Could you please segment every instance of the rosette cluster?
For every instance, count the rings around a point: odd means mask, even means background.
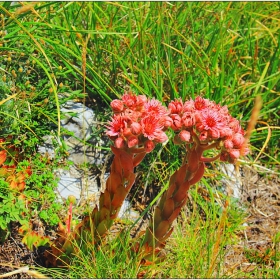
[[[165,131],[167,129],[168,109],[162,105],[161,102],[155,99],[147,99],[147,97],[143,95],[137,96],[131,92],[124,94],[120,100],[116,99],[111,102],[111,107],[114,113],[112,119],[109,123],[106,134],[114,141],[115,147],[120,148],[128,148],[144,146],[146,152],[151,152],[154,148],[156,143],[164,143],[168,138]]]
[[[195,141],[204,146],[211,145],[212,148],[216,148],[220,150],[219,156],[221,161],[235,162],[240,156],[248,154],[249,150],[247,146],[243,147],[245,141],[244,132],[238,120],[230,115],[227,106],[222,106],[202,97],[196,97],[195,100],[190,99],[184,102],[180,99],[176,99],[168,104],[168,109],[161,104],[161,102],[155,99],[148,99],[143,95],[137,96],[131,92],[123,95],[120,100],[112,100],[111,107],[114,113],[112,120],[107,127],[107,135],[115,142],[115,147],[120,148],[128,147],[129,148],[144,145],[146,153],[152,151],[157,143],[165,142],[168,138],[165,132],[169,127],[176,133],[174,140],[174,144],[190,144]]]
[[[192,143],[197,137],[202,145],[218,144],[216,145],[210,145],[221,150],[220,155],[220,160],[223,161],[233,162],[241,156],[241,150],[243,155],[248,154],[249,150],[247,146],[243,147],[245,139],[244,136],[244,131],[241,127],[239,121],[230,115],[227,106],[222,106],[202,97],[197,97],[193,100],[191,99],[183,103],[181,99],[179,99],[170,102],[168,106],[169,114],[170,127],[177,133],[174,139],[175,144],[188,143]]]

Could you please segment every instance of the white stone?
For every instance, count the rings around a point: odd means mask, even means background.
[[[73,136],[67,135],[63,137],[63,139],[68,148],[69,158],[74,164],[69,167],[69,170],[61,169],[56,170],[55,174],[59,179],[57,191],[58,195],[58,200],[62,201],[62,200],[67,199],[69,195],[74,195],[78,202],[92,196],[98,200],[102,186],[98,186],[96,178],[93,178],[82,169],[77,167],[87,163],[100,165],[104,163],[104,159],[106,155],[102,150],[95,147],[97,143],[93,143],[93,145],[83,143],[79,140],[87,140],[91,136],[92,128],[96,121],[94,112],[89,108],[80,103],[75,103],[71,101],[67,101],[61,109],[61,112],[65,114],[65,118],[60,121],[63,128],[73,133]],[[139,217],[139,213],[131,209],[129,201],[125,200],[120,210],[119,217],[122,218],[126,218],[134,221]],[[50,158],[54,158],[55,152],[52,141],[55,136],[45,136],[45,143],[39,147],[39,152],[42,154],[48,153]],[[109,174],[105,174],[102,181],[106,181]],[[73,113],[77,114],[72,118]]]

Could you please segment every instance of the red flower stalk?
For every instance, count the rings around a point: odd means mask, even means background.
[[[172,223],[178,216],[187,199],[187,193],[190,187],[196,183],[202,178],[205,168],[205,162],[211,162],[219,159],[223,161],[235,162],[241,154],[240,151],[244,142],[244,131],[242,130],[238,121],[229,115],[227,107],[223,107],[201,97],[197,97],[195,101],[190,100],[182,104],[181,100],[173,101],[169,104],[170,118],[173,122],[170,126],[177,134],[174,139],[175,144],[182,144],[186,145],[186,155],[181,167],[171,176],[168,189],[163,194],[158,204],[155,209],[154,215],[150,222],[142,241],[133,245],[132,250],[141,253],[144,261],[148,263],[153,254],[158,254],[165,245],[165,241],[172,234]],[[212,149],[218,149],[218,154],[211,158],[206,158],[202,155],[205,151]],[[245,154],[248,153],[248,147],[245,147]]]
[[[206,162],[211,162],[217,159],[224,161],[235,162],[240,155],[248,153],[248,147],[244,147],[244,133],[238,121],[228,114],[227,106],[222,107],[211,101],[198,97],[194,100],[190,100],[183,103],[181,99],[173,101],[168,105],[168,110],[158,101],[154,99],[150,100],[142,95],[137,96],[130,92],[123,95],[121,100],[112,100],[111,105],[114,115],[108,124],[106,133],[115,144],[110,148],[115,155],[111,167],[111,172],[106,182],[106,190],[100,195],[99,206],[94,208],[91,214],[83,219],[83,220],[68,237],[64,229],[61,237],[52,248],[52,254],[59,256],[64,252],[69,256],[74,250],[72,243],[73,238],[79,243],[83,241],[98,244],[111,226],[135,180],[134,168],[142,161],[146,154],[152,151],[157,143],[164,143],[168,138],[165,132],[169,127],[177,133],[174,139],[175,144],[186,145],[186,154],[181,167],[170,177],[169,187],[163,194],[155,211],[152,219],[141,242],[138,242],[131,247],[133,251],[140,252],[147,262],[150,256],[165,246],[165,242],[172,232],[172,223],[176,219],[187,200],[187,193],[190,187],[201,179],[204,173]],[[211,158],[204,157],[203,152],[211,149],[217,149],[218,154]],[[70,232],[68,223],[68,233]]]
[[[164,131],[166,120],[168,113],[167,109],[154,99],[150,100],[143,96],[137,96],[129,93],[123,95],[122,100],[113,100],[110,105],[115,113],[107,127],[107,134],[114,142],[114,146],[111,147],[114,157],[111,167],[111,171],[106,183],[105,191],[100,196],[99,205],[95,207],[90,215],[85,217],[79,225],[78,225],[70,235],[64,232],[62,241],[61,238],[52,248],[52,252],[45,255],[55,254],[59,256],[64,253],[69,256],[74,251],[73,242],[74,238],[79,244],[81,241],[95,244],[99,243],[113,223],[119,212],[121,207],[135,180],[134,168],[142,161],[146,154],[153,150],[156,144],[168,140]],[[53,265],[57,266],[57,259],[52,258]],[[70,218],[68,221],[68,233],[70,232],[69,225]]]
[[[75,204],[76,198],[72,195],[71,194],[68,198],[69,204],[70,202],[68,212],[68,217],[66,221],[67,233],[68,234],[70,234],[71,230],[72,214],[72,210],[74,202]]]

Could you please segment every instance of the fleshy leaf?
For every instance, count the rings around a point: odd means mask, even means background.
[[[163,219],[167,220],[173,212],[174,210],[174,200],[172,198],[168,198],[170,199],[167,199],[164,205],[163,212],[162,210],[162,215]]]
[[[103,206],[107,208],[109,211],[111,208],[111,199],[109,191],[106,189],[102,195],[103,195]]]
[[[144,152],[137,154],[133,159],[133,166],[135,167],[141,163],[144,158],[146,154],[146,152]]]
[[[176,207],[172,214],[168,219],[168,221],[170,224],[171,225],[173,221],[177,218],[181,210],[181,207],[177,207],[177,209]]]
[[[188,166],[189,165],[185,164],[177,171],[176,178],[176,183],[180,185],[185,181],[186,174]]]
[[[169,186],[166,192],[166,197],[167,199],[171,197],[175,191],[177,186],[177,183],[173,183],[173,184]]]
[[[198,170],[199,160],[198,155],[196,151],[194,150],[192,151],[191,151],[189,156],[188,159],[188,170],[191,172],[196,172],[197,168]]]
[[[172,225],[168,222],[170,221],[164,220],[166,221],[162,221],[156,229],[155,231],[155,235],[156,239],[158,239],[160,241],[162,237],[166,234],[169,229],[169,227]]]
[[[7,152],[5,150],[1,150],[3,151],[0,151],[0,165],[2,165],[6,160],[7,156]]]
[[[176,202],[180,202],[186,197],[187,193],[188,189],[189,191],[190,183],[187,181],[185,182],[181,185],[179,189],[174,196],[175,197],[173,197]]]
[[[107,224],[107,220],[103,220],[97,227],[97,231],[100,236],[103,236],[106,232],[108,228],[106,227],[108,227]]]
[[[157,226],[160,222],[162,220],[161,211],[159,207],[157,205],[154,212],[154,223],[156,228]]]
[[[191,180],[189,180],[190,185],[192,185],[196,183],[203,177],[205,168],[205,164],[202,162],[201,161],[199,167],[194,176]]]
[[[121,178],[120,174],[112,171],[106,182],[106,188],[111,194],[116,192],[118,187],[122,182],[122,178]]]

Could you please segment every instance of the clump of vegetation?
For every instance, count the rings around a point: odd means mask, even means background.
[[[56,196],[57,179],[52,172],[61,164],[66,165],[67,148],[64,144],[62,136],[68,133],[59,125],[62,118],[60,108],[67,100],[78,101],[93,107],[99,120],[103,123],[109,119],[109,103],[128,90],[157,99],[166,104],[177,98],[188,99],[200,95],[228,107],[232,115],[242,121],[242,127],[246,127],[252,113],[253,104],[257,95],[261,96],[262,106],[256,128],[252,132],[250,144],[251,154],[239,162],[239,166],[247,165],[258,169],[262,166],[279,173],[279,99],[279,4],[275,2],[218,2],[214,3],[176,2],[49,2],[25,3],[21,2],[2,2],[0,6],[0,136],[1,140],[0,153],[0,200],[5,206],[1,208],[0,233],[2,243],[9,235],[11,221],[18,221],[22,226],[22,232],[29,247],[49,244],[49,240],[37,238],[33,223],[37,219],[46,226],[53,229],[67,218],[68,205],[58,202]],[[129,232],[109,241],[109,249],[96,252],[94,248],[87,250],[76,250],[77,256],[69,266],[70,270],[62,272],[59,277],[83,277],[85,269],[88,277],[182,277],[229,277],[223,268],[225,250],[239,233],[243,220],[243,210],[224,194],[220,197],[221,175],[214,165],[210,165],[202,185],[196,186],[196,191],[203,189],[201,193],[191,192],[191,200],[187,205],[193,210],[181,219],[166,248],[168,252],[166,261],[152,265],[146,269],[126,257]],[[181,166],[183,148],[170,142],[162,147],[157,147],[151,152],[152,161],[143,160],[137,170],[139,174],[131,196],[148,204],[138,205],[144,215],[148,215],[150,207],[157,202],[170,175]],[[246,250],[247,259],[260,265],[252,272],[240,273],[237,277],[277,276],[277,251],[274,246],[270,251],[265,251],[261,257],[253,250]],[[38,147],[44,140],[44,136],[53,134],[56,151],[54,160],[38,153]],[[100,137],[106,129],[102,125],[93,131],[92,137]],[[87,266],[81,273],[79,269],[81,263],[87,264],[89,259],[95,266]],[[180,264],[176,271],[169,264],[173,262]],[[43,272],[51,276],[53,270],[49,269]],[[199,259],[200,252],[208,252]],[[119,249],[123,254],[114,254]],[[277,249],[277,242],[271,241]]]

